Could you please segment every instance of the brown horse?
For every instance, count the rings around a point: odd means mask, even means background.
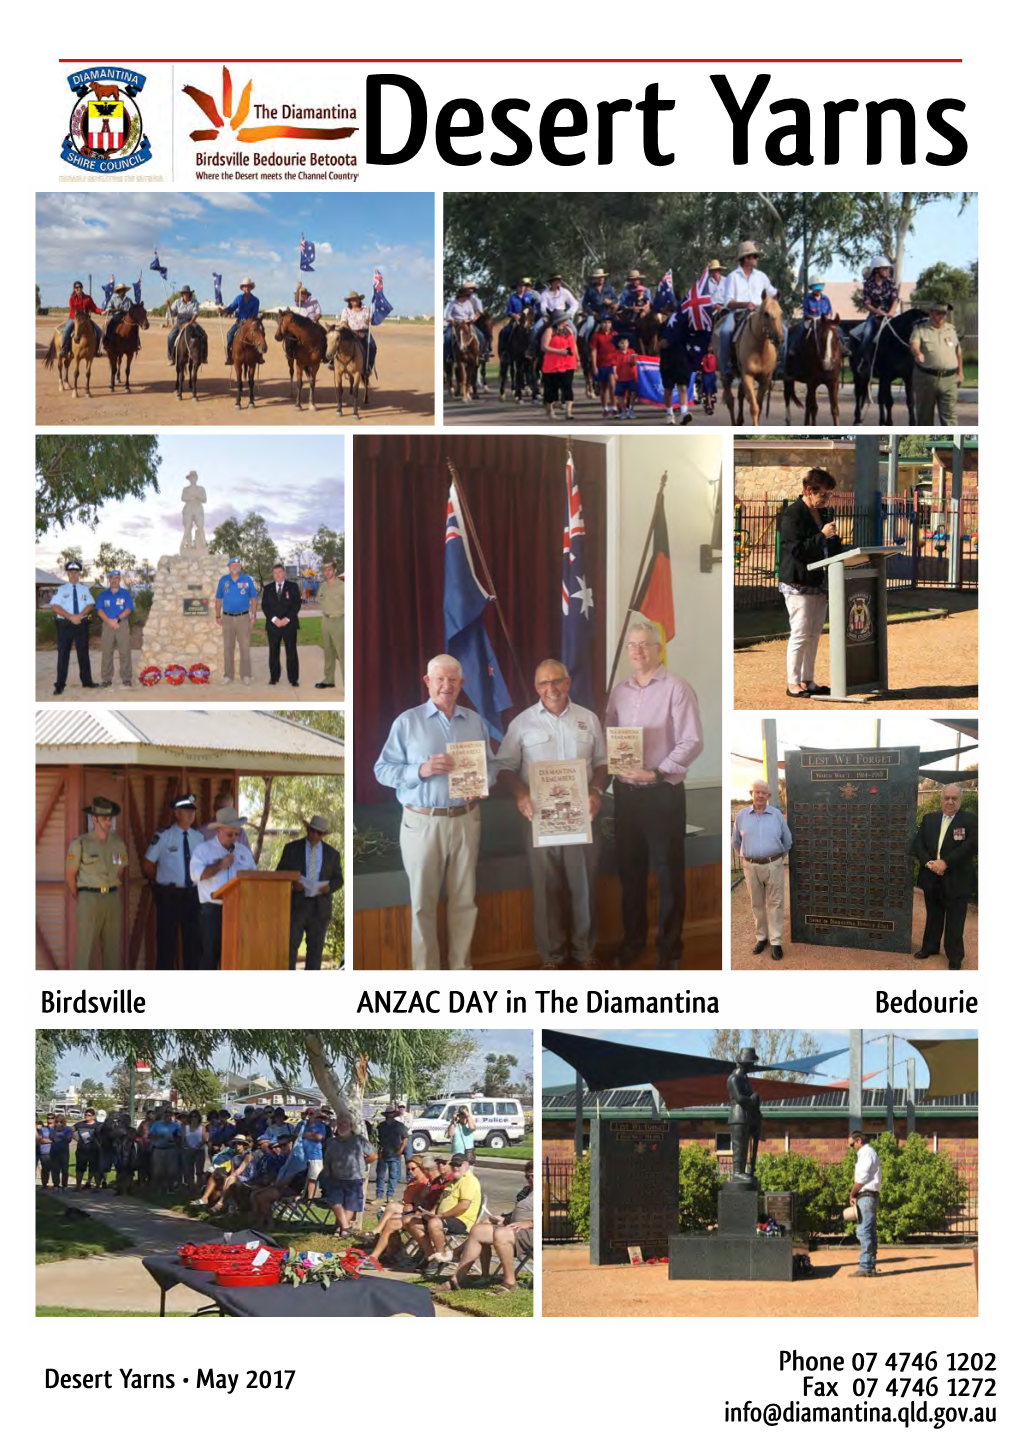
[[[524,390],[530,391],[532,401],[537,400],[538,390],[537,372],[531,353],[531,330],[536,318],[535,311],[529,306],[525,306],[522,312],[510,316],[499,330],[497,341],[500,374],[499,393],[499,402],[504,403],[508,379],[518,405],[524,405]]]
[[[336,339],[331,348],[331,357],[336,395],[336,414],[343,415],[343,386],[346,379],[353,404],[354,417],[360,420],[359,401],[361,384],[365,387],[364,404],[369,405],[369,377],[367,367],[367,350],[361,339],[346,325],[337,331]]]
[[[487,360],[491,357],[493,345],[493,326],[492,319],[488,312],[483,312],[476,316],[474,323],[483,336],[483,342],[480,348],[479,357],[479,373],[481,388],[486,394],[489,389],[487,383],[486,370]]]
[[[325,357],[327,342],[326,331],[317,323],[284,307],[277,315],[277,327],[274,340],[284,343],[291,383],[291,393],[295,408],[300,410],[303,381],[307,375],[310,396],[308,409],[315,411],[315,388],[317,372]]]
[[[815,317],[813,324],[809,325],[791,366],[788,361],[784,384],[784,395],[787,425],[791,424],[791,403],[799,408],[801,403],[797,397],[795,384],[798,380],[806,385],[806,392],[803,406],[805,424],[810,426],[818,423],[818,402],[816,393],[818,385],[824,385],[828,391],[833,424],[839,426],[839,412],[838,394],[842,360],[841,337],[838,315]]]
[[[233,338],[230,360],[236,377],[237,389],[235,409],[241,409],[242,383],[246,379],[248,384],[249,408],[255,407],[255,380],[260,359],[267,351],[266,335],[260,318],[250,318],[239,323]]]
[[[480,345],[474,323],[467,321],[452,321],[452,342],[453,358],[447,367],[451,394],[458,396],[464,402],[478,398],[478,376]]]
[[[65,354],[61,353],[63,325],[57,328],[44,358],[44,367],[51,370],[56,362],[60,392],[71,388],[70,369],[72,358],[75,364],[73,384],[73,397],[78,398],[79,373],[83,362],[85,367],[85,395],[91,398],[90,381],[92,363],[99,351],[100,337],[90,316],[76,311],[69,351]]]
[[[783,341],[782,313],[776,300],[763,294],[759,307],[750,312],[734,337],[733,352],[739,384],[737,425],[744,425],[743,412],[745,395],[750,409],[750,425],[758,425],[762,405],[771,388],[772,378]],[[734,413],[731,376],[723,377],[724,397],[733,425]]]
[[[116,383],[120,381],[120,372],[122,360],[125,367],[123,387],[130,394],[130,373],[133,357],[140,349],[139,330],[150,328],[145,305],[135,303],[107,330],[105,341],[106,352],[110,365],[110,392],[114,391]]]
[[[182,400],[185,387],[189,387],[192,401],[197,402],[197,385],[199,370],[208,360],[208,336],[195,318],[182,322],[175,341],[174,356],[176,371],[175,391],[178,401]]]

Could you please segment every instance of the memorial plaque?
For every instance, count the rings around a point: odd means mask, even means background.
[[[910,848],[915,830],[919,748],[913,747],[845,751],[791,751],[786,757],[788,816],[794,844],[790,856],[791,941],[895,952],[912,950],[913,870]]]
[[[184,597],[182,601],[182,611],[184,616],[200,616],[204,617],[209,615],[209,602],[208,598]]]
[[[847,577],[844,611],[846,658],[846,683],[847,689],[877,687],[881,679],[879,647],[879,624],[877,618],[877,578],[871,570],[862,575],[851,571]]]
[[[675,1121],[615,1121],[595,1119],[591,1125],[590,1176],[590,1260],[594,1266],[628,1262],[628,1247],[641,1246],[645,1258],[666,1256],[669,1237],[677,1231],[679,1215],[679,1161],[680,1123]]]

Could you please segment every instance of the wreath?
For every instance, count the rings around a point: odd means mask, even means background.
[[[143,668],[139,674],[139,680],[142,685],[151,687],[157,685],[162,677],[162,672],[156,665],[150,665]]]
[[[168,684],[175,686],[180,686],[188,678],[188,670],[182,665],[175,663],[165,668],[164,677]]]
[[[188,672],[188,678],[194,684],[209,684],[210,678],[210,668],[203,663],[195,663],[190,668]]]
[[[358,1267],[365,1256],[364,1252],[352,1248],[344,1253],[327,1253],[288,1251],[279,1264],[279,1282],[296,1287],[307,1283],[316,1283],[327,1290],[333,1282],[360,1278]]]

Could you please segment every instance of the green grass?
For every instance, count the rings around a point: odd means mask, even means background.
[[[99,1221],[81,1216],[65,1216],[68,1207],[74,1205],[67,1194],[68,1200],[58,1202],[36,1191],[36,1264],[78,1258],[82,1258],[130,1249],[133,1244],[130,1238]]]
[[[97,1311],[49,1306],[37,1306],[35,1315],[39,1317],[159,1317],[159,1312],[135,1311]],[[167,1311],[165,1317],[182,1318],[192,1314]]]
[[[310,616],[301,618],[300,627],[298,633],[298,646],[321,646],[321,616]],[[250,645],[254,647],[268,647],[268,642],[265,627],[265,620],[260,614],[258,624],[251,634]]]
[[[521,1160],[534,1158],[534,1135],[529,1133],[521,1143],[501,1148],[493,1148],[477,1147],[475,1156],[502,1158],[510,1160]],[[428,1151],[434,1153],[441,1153],[448,1152],[450,1148],[450,1143],[443,1141],[429,1146]]]
[[[533,1315],[533,1279],[523,1273],[514,1292],[490,1296],[489,1290],[497,1280],[493,1277],[486,1279],[471,1278],[457,1292],[441,1292],[433,1289],[434,1299],[438,1304],[476,1316],[485,1317],[529,1317]]]

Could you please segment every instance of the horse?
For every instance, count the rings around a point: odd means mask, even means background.
[[[83,361],[85,366],[85,395],[91,398],[90,383],[92,362],[99,353],[100,341],[91,316],[76,311],[69,349],[66,355],[61,354],[63,325],[57,328],[44,358],[44,367],[51,370],[56,362],[60,392],[72,388],[69,374],[72,358],[75,364],[72,395],[77,399],[79,374]]]
[[[139,329],[149,329],[149,322],[145,306],[135,302],[127,312],[122,312],[106,333],[105,342],[106,353],[110,364],[110,392],[114,391],[116,383],[120,381],[121,361],[125,364],[124,389],[130,394],[130,373],[133,357],[140,349]]]
[[[307,375],[310,395],[309,410],[315,411],[315,386],[317,372],[324,359],[327,345],[327,337],[322,325],[284,307],[277,315],[277,328],[274,339],[284,343],[291,383],[291,393],[295,409],[301,410],[301,397],[303,381]]]
[[[367,360],[367,345],[349,328],[345,326],[339,329],[331,358],[336,396],[336,414],[342,415],[343,384],[346,378],[353,403],[354,418],[360,419],[359,403],[360,387],[364,383],[365,394],[364,401],[367,408],[369,402],[369,380]]]
[[[200,367],[208,361],[208,338],[205,331],[193,318],[182,323],[175,341],[174,355],[176,370],[175,391],[178,401],[182,400],[185,385],[190,389],[192,401],[197,402],[197,384]]]
[[[447,363],[447,373],[451,392],[465,402],[471,399],[478,400],[478,375],[480,346],[475,324],[469,321],[452,321],[453,360]]]
[[[254,317],[240,322],[234,336],[231,351],[231,361],[237,381],[237,395],[234,409],[241,409],[242,384],[245,378],[248,383],[249,409],[255,406],[254,386],[259,360],[267,352],[267,343],[264,329],[260,318]]]
[[[782,313],[776,300],[763,293],[759,306],[746,314],[747,318],[739,327],[733,341],[733,354],[739,381],[737,425],[744,425],[743,412],[745,395],[750,409],[750,425],[758,426],[762,404],[771,389],[772,379],[783,341]],[[723,378],[724,398],[733,424],[732,378],[728,374]]]
[[[529,306],[520,313],[510,316],[499,332],[497,345],[500,370],[499,401],[504,403],[506,386],[509,378],[514,397],[519,405],[524,404],[524,389],[530,390],[533,402],[537,401],[538,391],[537,373],[531,353],[531,331],[536,317]]]
[[[487,361],[491,357],[493,346],[493,330],[492,319],[488,312],[483,312],[475,316],[474,323],[483,337],[483,343],[480,347],[479,356],[479,365],[480,387],[484,393],[488,393],[488,389],[486,373]]]
[[[920,309],[910,309],[882,323],[877,342],[863,356],[860,351],[859,341],[852,333],[848,336],[849,358],[854,381],[855,402],[854,425],[860,424],[862,413],[870,400],[870,383],[873,376],[878,382],[879,425],[891,425],[893,421],[892,382],[902,379],[910,426],[915,424],[913,389],[914,360],[909,343],[910,333],[927,315]]]
[[[839,316],[827,315],[815,318],[813,325],[809,326],[795,357],[795,365],[791,367],[789,354],[784,382],[784,395],[787,425],[791,424],[790,402],[799,408],[802,404],[797,397],[795,384],[798,380],[806,385],[806,393],[803,405],[805,424],[811,426],[818,424],[817,386],[824,385],[828,392],[833,424],[839,425],[839,406],[838,395],[842,360],[841,337]]]

